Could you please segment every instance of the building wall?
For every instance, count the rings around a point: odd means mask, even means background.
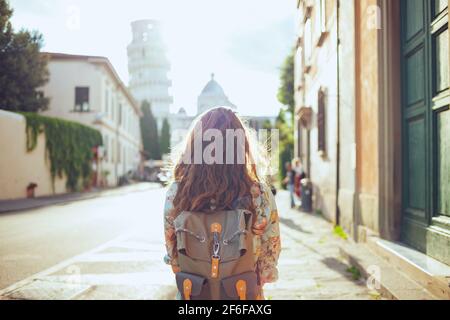
[[[347,0],[340,2],[338,23],[340,44],[338,55],[339,55],[339,69],[346,71],[344,72],[339,72],[339,156],[339,190],[338,194],[339,216],[339,222],[349,233],[355,233],[353,223],[355,206],[356,184],[356,139],[355,116],[355,97],[356,93],[355,80],[355,12],[354,5],[356,0]]]
[[[170,144],[171,150],[177,152],[182,146],[186,139],[188,134],[189,134],[189,130],[195,118],[194,116],[190,116],[183,112],[178,112],[170,115],[169,121],[171,132],[171,139]]]
[[[51,60],[48,64],[49,75],[49,82],[43,87],[44,95],[50,98],[50,102],[48,110],[42,112],[43,115],[56,117],[74,121],[93,127],[93,123],[97,114],[102,112],[101,77],[100,67],[83,61],[71,60]],[[74,112],[75,102],[75,87],[90,87],[89,97],[90,101],[90,112]]]
[[[337,222],[355,236],[358,231],[356,227],[361,224],[378,233],[379,164],[378,160],[380,88],[379,30],[376,25],[372,28],[373,16],[369,14],[378,5],[377,0],[340,1],[339,8],[336,0],[318,0],[316,1],[300,1],[300,31],[301,43],[296,55],[296,99],[298,107],[311,107],[312,111],[309,140],[310,145],[309,158],[310,176],[314,186],[314,204],[329,220]],[[325,119],[326,152],[324,156],[318,152],[318,93],[321,88],[326,90]],[[318,26],[317,19],[324,16],[326,20],[325,30],[328,34],[321,46],[317,46]],[[297,155],[302,155],[302,150],[308,149],[299,144],[296,148]],[[312,26],[307,26],[306,18],[309,14]],[[305,144],[308,137],[303,136],[300,143]],[[308,40],[312,42],[312,46],[307,44]],[[296,144],[300,138],[297,133]]]
[[[55,177],[54,191],[50,171],[50,164],[46,157],[46,143],[44,134],[39,135],[36,148],[32,152],[27,152],[26,147],[26,119],[21,115],[14,113],[0,110],[0,150],[5,150],[0,158],[0,200],[13,199],[26,197],[26,189],[29,183],[35,183],[39,186],[35,189],[35,196],[43,196],[64,193],[66,192],[66,178]]]
[[[372,16],[369,14],[370,8],[376,8],[378,4],[376,0],[362,0],[355,1],[356,21],[356,121],[357,150],[356,154],[357,162],[357,186],[359,195],[357,201],[358,224],[363,225],[378,233],[378,190],[379,186],[378,137],[379,128],[378,128],[380,100],[379,45],[378,37],[380,31],[371,25]]]
[[[105,156],[101,165],[101,170],[109,172],[107,177],[108,185],[115,185],[120,177],[129,171],[137,169],[140,161],[141,139],[139,116],[138,115],[122,91],[117,88],[114,80],[104,68],[101,72],[101,93],[102,98],[101,111],[101,123],[96,125],[99,129],[103,136],[105,152]]]
[[[338,8],[336,0],[300,1],[298,11],[300,44],[295,56],[296,66],[296,100],[297,108],[312,107],[312,117],[310,127],[310,149],[309,156],[310,176],[314,185],[314,200],[316,209],[320,209],[327,218],[337,222],[357,238],[359,224],[375,232],[379,232],[380,218],[379,214],[380,166],[379,157],[380,115],[379,115],[383,92],[380,69],[383,63],[380,44],[380,28],[377,14],[379,9],[378,0],[356,0],[340,1]],[[322,157],[317,151],[318,144],[317,93],[320,88],[325,88],[327,92],[326,107],[326,157]],[[321,47],[316,46],[317,28],[317,7],[325,5],[326,27],[328,34]],[[301,138],[296,127],[296,154],[302,156],[305,152],[308,137],[304,134]],[[310,14],[312,22],[311,30],[313,47],[308,50],[308,36],[305,16]],[[311,52],[312,60],[308,69],[308,52]],[[339,35],[339,46],[336,44]]]
[[[302,0],[300,12],[304,12],[298,16],[303,49],[301,54],[296,53],[296,62],[304,66],[298,72],[303,72],[303,81],[297,78],[297,90],[302,91],[296,94],[296,98],[303,100],[297,106],[304,106],[312,108],[312,116],[310,130],[310,137],[309,174],[314,186],[314,206],[316,210],[320,210],[325,217],[332,221],[336,221],[337,167],[337,103],[338,99],[337,82],[337,9],[336,2],[324,0],[326,11],[325,16],[325,30],[321,28],[322,19],[321,6],[322,1],[307,1],[314,4],[310,16],[310,29],[305,22],[306,8],[307,3]],[[325,153],[319,152],[319,146],[318,113],[319,93],[323,89],[325,93]],[[311,29],[311,38],[308,40],[309,31]],[[323,37],[321,45],[319,41],[319,37]],[[299,83],[303,82],[300,88]]]
[[[332,165],[338,168],[339,186],[338,190],[339,222],[357,241],[365,241],[368,235],[376,235],[392,241],[402,241],[436,259],[448,263],[449,236],[446,226],[438,212],[428,212],[430,221],[426,225],[412,221],[405,212],[409,185],[402,175],[412,173],[407,157],[417,156],[404,152],[411,140],[403,118],[407,112],[416,111],[411,116],[417,119],[419,114],[415,109],[402,108],[407,92],[403,92],[401,64],[405,62],[402,49],[401,17],[416,22],[419,29],[431,19],[429,9],[414,8],[417,12],[402,11],[402,1],[384,0],[342,0],[338,10],[339,44],[338,53],[339,131],[339,159],[330,159]],[[319,168],[328,174],[332,171],[314,155],[316,116],[317,112],[307,95],[314,94],[321,73],[313,68],[328,70],[331,76],[336,67],[326,61],[313,64],[310,71],[298,66],[305,62],[296,56],[296,85],[300,91],[296,94],[297,107],[304,108],[311,104],[313,111],[311,142],[313,151],[311,155],[311,177],[316,188],[320,188],[322,181],[318,175]],[[431,179],[437,172],[429,172],[426,180],[421,179],[420,195],[426,192],[426,211],[436,205],[431,194],[436,192]],[[429,120],[426,133],[419,133],[426,143],[435,144],[434,123]],[[425,167],[442,155],[427,152]],[[307,36],[300,34],[299,44],[301,48],[297,53],[307,51],[304,41]],[[423,35],[432,43],[436,28],[432,28]],[[305,5],[324,1],[300,1],[300,14]],[[426,54],[426,63],[429,67],[433,65],[433,55]],[[436,64],[447,68],[446,60],[441,58]],[[415,1],[414,5],[432,5],[427,1]],[[300,15],[300,28],[304,27],[304,16]],[[447,12],[440,15],[441,22],[445,22]],[[413,41],[420,45],[420,37],[416,36]],[[426,67],[427,77],[434,71]],[[431,88],[418,88],[427,92]],[[404,0],[406,5],[414,1]],[[328,122],[327,128],[334,126]],[[302,149],[298,145],[297,154]],[[422,14],[425,20],[421,22]],[[300,112],[300,119],[304,113]]]
[[[101,179],[103,172],[109,173],[106,177],[106,185],[113,186],[117,184],[119,177],[130,171],[138,169],[140,159],[141,139],[139,115],[133,104],[123,91],[116,78],[112,74],[102,63],[95,63],[84,60],[70,59],[50,59],[48,66],[50,75],[50,79],[43,89],[45,95],[50,98],[50,104],[48,110],[44,111],[44,115],[57,117],[75,121],[99,130],[103,137],[105,154],[99,165],[98,171]],[[90,112],[74,112],[75,98],[75,87],[89,87]]]

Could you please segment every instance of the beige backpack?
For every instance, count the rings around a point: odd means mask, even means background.
[[[192,212],[182,212],[174,221],[177,239],[178,261],[181,272],[176,273],[176,281],[179,292],[184,300],[256,300],[260,298],[260,292],[253,249],[253,235],[251,231],[252,213],[246,210],[233,210],[231,211],[221,211],[212,213]]]

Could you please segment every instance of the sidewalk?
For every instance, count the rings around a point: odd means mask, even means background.
[[[339,246],[348,241],[341,238],[333,232],[333,226],[323,218],[315,214],[305,213],[289,208],[289,194],[284,191],[279,191],[277,197],[280,220],[282,251],[279,262],[279,281],[265,286],[265,293],[266,299],[311,300],[326,299],[349,300],[359,300],[380,299],[380,295],[367,289],[365,280],[359,275],[359,271],[350,267],[340,255]]]
[[[27,198],[7,200],[0,200],[0,214],[2,213],[20,211],[33,209],[52,205],[63,204],[78,201],[91,199],[99,197],[114,196],[131,192],[145,191],[150,189],[161,188],[160,183],[139,183],[122,187],[103,189],[98,189],[87,192],[70,193],[48,196],[33,198]]]

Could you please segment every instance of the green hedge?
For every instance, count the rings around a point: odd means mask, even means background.
[[[50,162],[53,185],[56,176],[63,177],[64,174],[67,178],[66,187],[73,192],[81,189],[89,183],[92,171],[91,162],[94,156],[91,148],[102,145],[102,136],[99,131],[78,123],[61,119],[42,116],[35,113],[20,112],[26,119],[27,151],[31,151],[35,149],[38,139],[39,133],[45,133],[46,139],[46,150],[48,158]]]

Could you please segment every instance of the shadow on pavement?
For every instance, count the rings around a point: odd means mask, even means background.
[[[360,281],[359,281],[362,277],[363,276],[359,276],[359,277],[350,271],[349,272],[349,267],[348,265],[333,257],[327,257],[321,260],[321,262],[329,268],[339,273],[356,284],[363,287],[364,283]]]
[[[288,227],[297,231],[307,234],[312,234],[311,232],[304,229],[303,229],[301,225],[296,223],[291,219],[280,217],[280,223],[284,224]]]

